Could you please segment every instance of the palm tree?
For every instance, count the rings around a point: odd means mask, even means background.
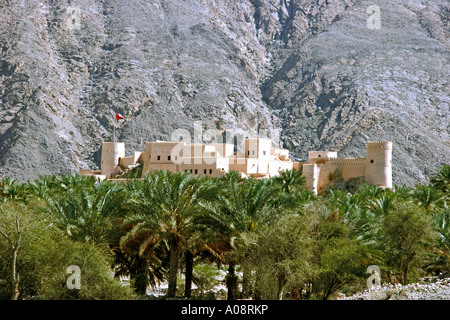
[[[357,193],[360,198],[368,200],[369,199],[375,199],[380,197],[385,191],[386,190],[377,186],[369,185],[363,185],[362,187],[358,189]]]
[[[275,188],[279,188],[279,194],[275,198],[272,204],[274,208],[279,208],[283,210],[289,208],[293,209],[297,209],[298,207],[303,206],[315,200],[316,196],[313,191],[309,190],[304,187],[306,181],[304,176],[303,178],[301,171],[295,170],[288,170],[286,171],[281,171],[279,175],[274,177],[269,180],[274,182],[273,183],[277,185]]]
[[[450,208],[446,206],[445,206],[444,210],[440,213],[436,213],[435,217],[435,221],[437,226],[437,231],[439,235],[443,245],[447,248],[447,252],[450,253]]]
[[[141,252],[144,237],[131,237],[128,239],[122,238],[129,230],[121,230],[126,233],[120,232],[116,233],[119,238],[114,243],[113,252],[114,250],[114,271],[116,277],[125,276],[130,277],[131,283],[137,293],[145,296],[148,286],[155,287],[162,282],[167,271],[167,266],[168,248],[163,245],[158,247],[154,246]]]
[[[46,203],[52,214],[56,224],[63,229],[65,229],[70,237],[78,241],[98,243],[107,243],[109,228],[113,219],[123,216],[123,205],[126,200],[126,194],[122,185],[112,183],[107,181],[95,185],[92,189],[85,188],[83,184],[78,186],[74,184],[73,186],[65,191],[60,191],[56,194],[50,193],[45,196]]]
[[[80,175],[76,173],[69,173],[69,174],[57,176],[56,182],[57,186],[55,187],[61,190],[66,190],[74,188],[83,188],[88,189],[92,188],[99,182],[98,178],[92,176],[88,176]]]
[[[56,192],[57,187],[59,186],[58,177],[59,176],[53,175],[48,175],[46,176],[40,175],[38,179],[36,179],[33,181],[29,182],[27,187],[31,194],[38,198],[44,199],[50,192]]]
[[[63,175],[40,175],[38,178],[31,182],[28,182],[27,190],[36,197],[42,199],[46,198],[50,194],[55,194],[68,191],[68,190],[77,188],[82,189],[89,190],[93,189],[96,184],[100,183],[99,179],[93,176],[84,176],[73,173]]]
[[[213,260],[220,256],[224,250],[224,242],[219,240],[214,233],[209,232],[208,228],[205,228],[203,217],[203,211],[201,204],[209,203],[215,200],[215,196],[221,188],[217,180],[218,179],[207,177],[196,177],[196,178],[201,186],[202,192],[199,192],[198,202],[195,206],[196,213],[192,218],[192,223],[190,229],[190,236],[187,240],[187,244],[184,250],[185,274],[185,290],[184,297],[191,298],[192,287],[194,266],[194,258],[199,255],[206,257],[207,260],[213,259]]]
[[[205,184],[197,177],[191,177],[189,173],[182,172],[172,173],[168,171],[155,171],[146,175],[144,179],[135,181],[131,202],[132,209],[134,214],[124,222],[133,228],[122,238],[121,243],[125,247],[131,240],[141,237],[139,250],[141,254],[147,251],[166,246],[170,253],[168,276],[168,297],[172,298],[176,296],[178,264],[182,251],[190,248],[190,240],[195,217],[199,214],[198,205],[200,199],[207,199],[214,196],[211,185]]]
[[[436,188],[447,194],[450,192],[450,165],[446,164],[444,164],[430,179],[430,183]]]
[[[274,180],[280,184],[285,192],[287,193],[291,193],[300,188],[304,187],[306,183],[306,180],[301,171],[297,170],[282,170],[284,171],[280,171],[278,176],[274,177]]]
[[[386,214],[390,211],[394,209],[394,206],[397,198],[395,193],[387,191],[386,192],[378,196],[377,198],[368,200],[367,208],[376,215],[380,216]]]
[[[339,208],[344,198],[348,196],[348,192],[345,191],[340,189],[335,189],[331,188],[326,190],[323,194],[323,196],[331,206],[335,208]]]
[[[402,201],[406,201],[411,199],[413,188],[403,185],[401,186],[395,185],[393,189],[394,192],[396,196],[396,198]]]
[[[431,212],[432,209],[439,207],[443,207],[446,199],[446,195],[440,190],[432,186],[417,185],[412,195],[416,203],[421,206],[425,208],[427,212]]]
[[[433,217],[433,221],[434,225],[438,238],[436,249],[436,253],[437,257],[431,261],[430,265],[438,273],[449,270],[450,266],[450,208],[445,204],[443,210],[435,212]]]
[[[360,208],[364,207],[364,204],[367,199],[363,197],[357,192],[354,194],[341,192],[336,194],[337,198],[337,199],[334,200],[341,214],[345,216],[349,212],[353,209],[356,208]]]
[[[391,205],[390,197],[385,198],[385,193],[383,189],[372,186],[363,186],[353,194],[340,190],[328,190],[325,200],[329,207],[333,210],[337,210],[344,224],[348,227],[349,237],[358,241],[360,244],[365,246],[367,254],[373,258],[379,256],[379,252],[376,249],[379,242],[378,236],[381,220],[380,214],[385,210],[391,209]]]
[[[256,180],[252,178],[242,179],[239,173],[231,171],[219,179],[222,186],[222,192],[218,194],[215,202],[202,206],[205,211],[203,219],[207,221],[209,225],[219,231],[222,240],[226,237],[229,244],[230,251],[225,255],[229,265],[227,280],[228,294],[228,299],[232,300],[236,298],[237,278],[234,273],[236,264],[240,262],[246,262],[244,258],[248,255],[248,248],[252,240],[255,233],[272,218],[269,212],[271,203],[279,193],[279,188],[269,180],[264,179]],[[244,263],[243,297],[247,295],[247,282],[250,271]]]
[[[13,179],[9,177],[7,177],[0,180],[0,200],[5,201],[10,200],[8,199],[22,200],[26,199],[28,192],[28,191],[25,184],[20,182],[20,181]]]

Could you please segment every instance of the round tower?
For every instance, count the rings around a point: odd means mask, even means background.
[[[392,188],[392,142],[386,141],[382,142],[367,142],[366,166],[365,171],[365,178],[369,184],[382,187],[388,188]]]
[[[119,162],[121,158],[125,156],[125,143],[121,142],[103,142],[102,145],[101,168],[101,174],[106,176],[106,178],[111,178],[112,174],[113,174],[119,171]]]

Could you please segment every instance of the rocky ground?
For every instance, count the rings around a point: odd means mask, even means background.
[[[175,130],[183,128],[192,131],[194,121],[201,121],[204,129],[255,131],[266,129],[270,132],[281,131],[281,141],[297,159],[305,158],[307,151],[321,149],[338,151],[341,156],[364,157],[366,140],[389,140],[394,142],[394,183],[412,185],[425,182],[434,171],[449,158],[449,26],[450,7],[446,0],[327,0],[154,0],[150,1],[136,0],[5,0],[0,2],[0,176],[10,176],[21,180],[32,179],[42,174],[75,172],[80,168],[94,168],[99,165],[99,152],[102,140],[111,140],[114,126],[118,138],[126,143],[129,155],[134,150],[143,150],[145,142],[157,139],[169,139]],[[380,29],[368,28],[368,7],[375,4],[380,10]],[[114,112],[122,113],[126,121],[115,123]]]
[[[334,298],[336,300],[450,300],[450,274],[441,274],[440,276],[426,277],[415,283],[405,285],[397,284],[383,284],[379,287],[375,287],[371,290],[367,289],[361,292],[348,296],[342,293],[338,293]],[[204,299],[211,300],[221,300],[226,299],[226,287],[222,282],[225,272],[218,278],[221,282],[212,289],[204,293]],[[149,289],[146,296],[140,298],[145,299],[158,299],[166,294],[167,285],[164,285],[155,290]],[[193,285],[194,295],[198,293],[195,285]]]
[[[366,290],[348,297],[341,295],[336,300],[450,300],[450,274],[444,275],[424,278],[420,282],[406,285],[396,284],[392,284],[382,285],[376,289],[376,287],[371,290]]]

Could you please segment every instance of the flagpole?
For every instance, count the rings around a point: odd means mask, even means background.
[[[123,119],[125,118],[121,115],[116,113],[115,118],[113,129],[113,142],[116,142],[115,134],[116,128],[116,122],[117,122],[121,119]]]

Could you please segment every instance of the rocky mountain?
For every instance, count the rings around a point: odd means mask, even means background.
[[[115,125],[115,136],[126,143],[128,151],[143,150],[145,142],[157,139],[169,139],[176,129],[192,130],[196,121],[201,121],[204,129],[255,131],[266,129],[271,133],[281,132],[281,142],[296,158],[305,158],[308,150],[326,149],[338,151],[341,156],[365,156],[365,140],[389,140],[394,142],[394,183],[411,185],[426,182],[428,176],[449,159],[449,26],[450,6],[446,0],[239,0],[1,0],[0,8],[0,175],[25,180],[44,174],[75,172],[80,168],[99,166],[98,154],[103,140],[112,140]],[[117,111],[126,119],[118,124],[113,116]]]

